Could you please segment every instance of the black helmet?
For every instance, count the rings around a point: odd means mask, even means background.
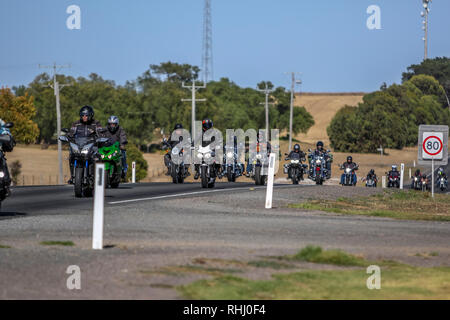
[[[213,127],[213,121],[210,119],[204,119],[202,122],[202,128],[204,132]]]
[[[300,149],[300,145],[299,144],[295,144],[294,147],[294,151],[298,152],[302,149]]]
[[[183,129],[183,128],[182,124],[178,123],[174,126],[174,131],[179,129]]]
[[[375,171],[374,173],[374,169],[371,169],[369,172],[369,174],[374,175]]]
[[[320,145],[323,149],[324,145],[322,141],[318,141],[316,147],[318,148]]]
[[[87,115],[88,117],[88,122],[91,122],[93,119],[94,115],[94,111],[92,107],[87,105],[80,109],[79,115],[80,117],[80,121],[83,122],[82,116]]]
[[[352,162],[352,156],[348,156],[347,158],[347,162],[350,163]]]

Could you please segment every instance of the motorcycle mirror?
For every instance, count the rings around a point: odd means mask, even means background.
[[[312,150],[310,149],[308,149],[308,152],[312,152]]]
[[[328,153],[332,152],[328,149],[327,152]]]
[[[109,138],[100,138],[95,141],[98,143],[105,143],[109,141]]]
[[[101,128],[97,130],[99,131],[97,132],[103,133],[107,131],[107,129],[105,128]]]
[[[69,142],[69,139],[65,136],[61,136],[60,135],[59,140],[65,142]]]
[[[7,122],[9,123],[6,123],[4,127],[7,128],[11,128],[15,125],[11,122]]]
[[[65,133],[69,133],[69,129],[67,128],[62,128],[61,131]]]

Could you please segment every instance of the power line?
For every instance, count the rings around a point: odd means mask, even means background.
[[[56,99],[56,103],[57,125],[57,135],[58,149],[59,171],[59,184],[63,185],[63,176],[62,153],[62,144],[58,137],[61,131],[61,119],[60,102],[60,98],[59,94],[61,89],[66,86],[70,86],[72,84],[62,84],[60,85],[56,78],[56,74],[60,69],[65,68],[70,68],[70,65],[61,65],[59,66],[54,63],[53,66],[43,66],[39,65],[39,68],[49,69],[53,69],[53,85],[48,85],[53,88]]]
[[[192,117],[191,132],[191,140],[192,142],[196,138],[195,133],[196,110],[196,102],[202,102],[207,100],[205,99],[196,99],[196,91],[203,88],[206,88],[206,84],[204,83],[200,86],[196,86],[196,82],[194,79],[191,86],[185,85],[184,81],[183,83],[182,81],[182,87],[190,90],[192,94],[192,98],[190,99],[181,99],[181,101],[191,101],[192,103],[192,109],[191,113]]]

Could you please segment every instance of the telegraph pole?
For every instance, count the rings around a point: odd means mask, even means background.
[[[58,66],[55,62],[53,66],[43,66],[39,65],[39,68],[53,69],[53,85],[49,86],[54,89],[54,93],[56,98],[56,103],[57,125],[57,136],[58,150],[59,172],[59,180],[58,182],[61,186],[63,183],[63,174],[62,153],[62,144],[58,137],[61,131],[61,119],[60,102],[60,98],[59,94],[61,89],[66,86],[70,86],[72,84],[62,84],[60,85],[56,78],[56,74],[59,69],[66,68],[70,68],[70,66]]]
[[[269,89],[268,90],[267,81],[265,84],[265,89],[258,89],[258,91],[263,92],[265,95],[265,104],[264,102],[265,108],[266,126],[265,134],[266,142],[268,141],[269,123],[269,104],[268,100],[269,94],[273,92],[275,90]],[[274,103],[269,103],[272,104]],[[263,104],[262,102],[261,104]]]
[[[291,72],[292,81],[291,84],[291,94],[290,109],[290,113],[289,132],[289,150],[292,150],[292,136],[293,116],[294,100],[295,88],[295,83],[300,84],[302,83],[301,80],[296,80],[295,75],[296,74],[301,74],[297,72]]]
[[[193,142],[195,138],[195,130],[196,110],[196,102],[203,102],[207,100],[205,99],[196,99],[196,91],[203,88],[206,88],[206,84],[204,82],[202,86],[196,86],[195,81],[194,79],[191,86],[189,86],[185,85],[183,81],[182,83],[182,87],[191,90],[192,95],[192,99],[183,99],[180,101],[191,101],[192,103],[192,110],[191,115],[192,113],[191,135],[192,133],[191,141]]]

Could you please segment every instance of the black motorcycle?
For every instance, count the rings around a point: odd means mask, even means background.
[[[354,183],[353,176],[356,175],[355,171],[360,167],[357,165],[353,167],[348,167],[340,166],[340,170],[344,170],[344,178],[343,182],[345,182],[341,185],[346,186],[356,186],[356,183]]]
[[[301,159],[301,158],[299,153],[293,152],[290,157],[288,153],[284,154],[288,157],[285,158],[286,161],[290,160],[290,163],[284,165],[284,173],[288,173],[288,178],[292,180],[293,184],[298,184],[299,182],[304,180],[304,176],[305,170],[308,166],[306,164],[302,164],[302,160],[306,159]]]
[[[200,167],[200,172],[201,182],[202,188],[214,188],[216,179],[219,176],[220,165],[216,164],[215,158],[215,151],[211,149],[210,145],[204,147],[200,146],[197,151],[196,157],[201,160]]]
[[[243,175],[244,169],[244,164],[239,162],[237,148],[236,144],[234,147],[231,147],[225,146],[224,158],[223,173],[223,174],[227,176],[227,180],[230,182],[235,182],[237,178]]]
[[[185,178],[190,175],[189,172],[188,167],[183,161],[178,164],[173,161],[174,157],[178,156],[179,158],[183,158],[184,149],[180,147],[182,144],[178,144],[172,147],[164,138],[163,144],[167,151],[170,156],[170,161],[168,164],[168,170],[174,184],[180,184],[184,183]]]
[[[5,179],[7,170],[6,158],[4,152],[11,151],[14,145],[14,140],[10,135],[6,134],[2,134],[0,137],[0,207],[1,209],[1,204],[4,199],[10,195],[7,190],[8,185]],[[12,128],[14,123],[6,123],[4,127],[7,128]]]
[[[73,170],[72,174],[75,194],[76,197],[92,197],[94,189],[95,177],[95,163],[98,159],[98,146],[108,142],[110,138],[100,138],[95,135],[79,137],[60,136],[59,140],[69,143],[72,165],[73,163]],[[62,131],[67,133],[68,129],[63,129]]]
[[[388,182],[387,187],[390,188],[400,188],[400,173],[396,171],[392,171],[388,173],[387,172]]]

